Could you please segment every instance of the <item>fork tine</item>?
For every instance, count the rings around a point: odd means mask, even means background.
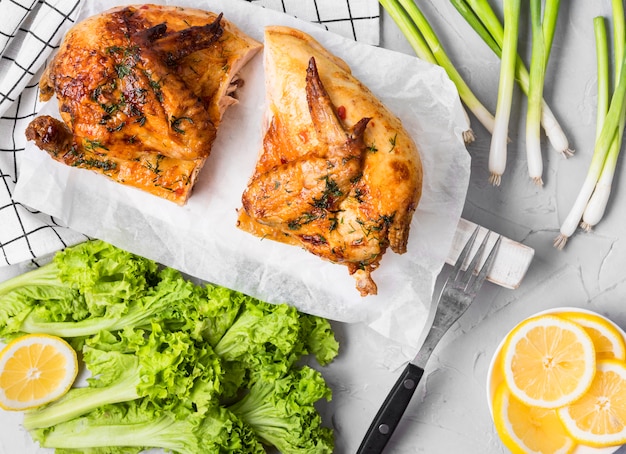
[[[495,260],[496,254],[501,242],[502,237],[498,235],[498,237],[488,256],[480,270],[469,291],[476,294],[486,279],[492,265]]]
[[[463,279],[464,282],[469,282],[475,271],[479,261],[481,258],[485,249],[488,239],[492,231],[487,231],[478,249],[474,255],[470,263],[466,269]]]
[[[451,272],[450,276],[456,279],[456,278],[461,270],[462,266],[469,254],[479,231],[480,227],[477,226],[468,240],[454,265],[453,271]]]

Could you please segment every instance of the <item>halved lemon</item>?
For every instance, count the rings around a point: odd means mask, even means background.
[[[592,384],[588,391],[579,399],[569,405],[558,410],[559,415],[566,429],[575,440],[586,445],[598,447],[614,446],[626,443],[626,363],[616,360],[609,359],[598,361],[596,374]]]
[[[493,403],[493,416],[496,430],[506,447],[514,454],[534,453],[549,454],[569,454],[575,449],[576,444],[565,429],[555,409],[547,409],[528,406],[521,402],[512,395],[505,383],[501,383],[496,390]]]
[[[626,346],[621,332],[607,319],[598,315],[587,312],[569,311],[557,314],[582,326],[592,339],[596,352],[596,359],[613,359],[626,360]]]
[[[58,337],[42,334],[30,334],[15,339],[7,345],[0,353],[0,407],[9,410],[25,410],[39,406],[57,399],[67,392],[75,380],[78,371],[77,356],[73,348],[64,340]]]
[[[595,349],[591,338],[580,325],[555,315],[546,314],[532,317],[522,322],[511,331],[505,340],[502,351],[502,369],[505,381],[512,394],[526,405],[544,408],[556,408],[569,404],[582,396],[590,386],[594,376],[596,367]]]

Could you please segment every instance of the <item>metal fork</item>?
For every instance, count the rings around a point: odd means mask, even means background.
[[[475,297],[484,282],[493,263],[501,240],[500,235],[480,270],[475,275],[475,270],[484,251],[491,232],[488,231],[466,270],[462,272],[462,267],[469,255],[479,231],[477,227],[464,247],[444,285],[438,301],[432,325],[421,347],[416,356],[406,367],[403,372],[390,391],[371,424],[356,454],[377,454],[381,453],[392,435],[407,407],[424,372],[425,367],[432,352],[439,341],[447,331],[467,309]]]

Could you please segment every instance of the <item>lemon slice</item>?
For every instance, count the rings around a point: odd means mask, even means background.
[[[510,392],[505,383],[501,383],[496,390],[493,402],[493,413],[495,428],[504,444],[512,453],[569,454],[575,449],[576,444],[565,429],[555,409],[546,409],[528,406],[516,399]]]
[[[618,445],[626,443],[626,363],[616,360],[598,360],[596,375],[590,388],[578,401],[558,410],[559,416],[563,422],[566,429],[574,439],[583,444],[598,447],[605,447]]]
[[[57,399],[67,392],[77,376],[78,368],[76,353],[68,343],[59,337],[41,334],[30,334],[18,338],[9,343],[0,353],[0,407],[9,410],[24,410],[42,405]]]
[[[609,321],[601,316],[585,312],[568,312],[570,311],[557,314],[582,326],[592,339],[596,352],[596,359],[613,359],[626,360],[626,347],[623,336],[617,328]]]
[[[505,382],[514,396],[527,405],[545,408],[557,408],[568,404],[581,397],[590,386],[595,373],[595,349],[591,338],[580,325],[557,316],[548,314],[532,317],[522,322],[513,329],[506,338],[502,352],[502,365]]]

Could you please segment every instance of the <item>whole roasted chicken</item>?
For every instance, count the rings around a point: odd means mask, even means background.
[[[117,8],[89,18],[75,25],[67,34],[57,53],[40,80],[41,99],[47,100],[56,95],[62,122],[50,116],[37,117],[27,128],[26,135],[55,159],[69,165],[94,170],[124,184],[131,185],[180,204],[186,203],[197,175],[210,153],[222,115],[227,107],[236,102],[235,91],[241,83],[237,75],[242,66],[261,48],[261,44],[246,35],[220,15],[200,10],[170,6],[142,5]]]
[[[356,280],[356,287],[362,295],[377,294],[377,287],[371,276],[388,247],[398,254],[406,252],[411,220],[421,196],[422,180],[422,166],[417,147],[400,122],[370,91],[352,75],[346,63],[329,52],[310,36],[292,28],[278,26],[265,28],[265,67],[268,107],[263,147],[254,172],[242,197],[242,208],[239,213],[238,227],[259,236],[299,246],[327,260],[346,265]]]

